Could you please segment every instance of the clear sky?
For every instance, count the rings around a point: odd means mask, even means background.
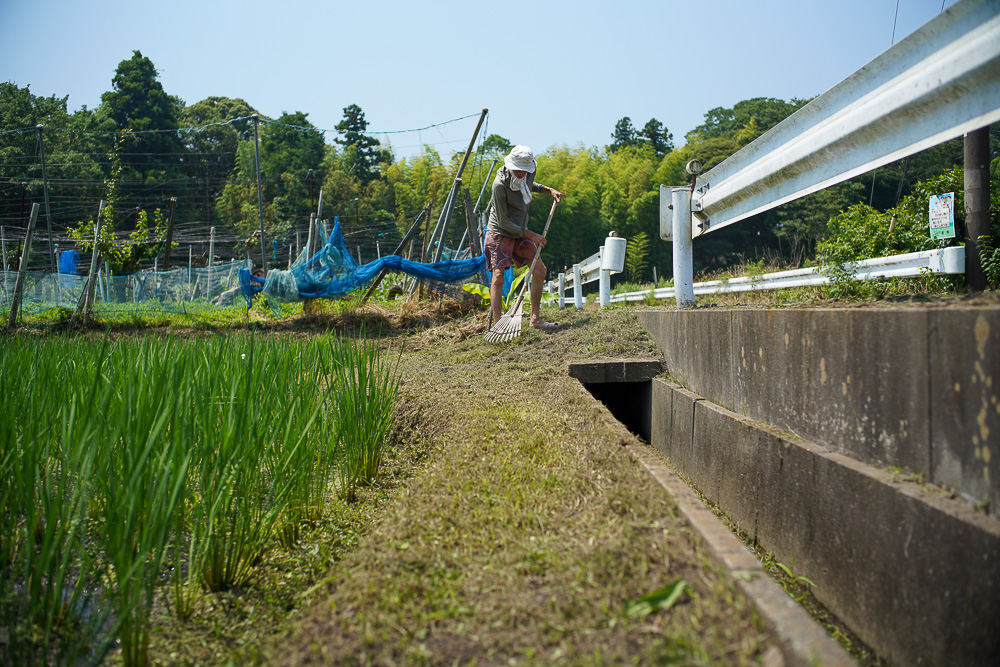
[[[628,115],[638,129],[654,116],[674,134],[676,143],[701,122],[706,111],[752,97],[805,98],[823,93],[891,46],[894,27],[897,42],[942,11],[942,0],[767,0],[757,3],[740,0],[649,0],[500,2],[367,0],[363,2],[290,2],[250,0],[176,0],[170,3],[109,0],[0,0],[0,79],[30,87],[34,95],[68,97],[69,110],[98,106],[119,62],[138,49],[156,65],[165,91],[191,104],[213,95],[242,98],[268,117],[301,110],[317,128],[333,130],[347,105],[359,104],[374,133],[419,128],[490,109],[487,130],[540,152],[555,144],[605,146],[618,119]],[[412,154],[426,142],[445,155],[464,149],[475,127],[476,117],[442,127],[388,136],[398,157]]]

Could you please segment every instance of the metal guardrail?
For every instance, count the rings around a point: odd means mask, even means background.
[[[854,278],[860,280],[896,277],[916,277],[927,274],[962,274],[965,270],[965,247],[950,247],[942,249],[918,252],[859,261],[850,267]],[[768,290],[825,285],[831,280],[822,273],[823,267],[811,267],[754,276],[748,276],[724,280],[707,281],[693,284],[695,295],[735,293],[757,290]],[[610,299],[612,303],[643,301],[651,296],[655,299],[674,299],[675,295],[673,286],[612,295]]]
[[[702,234],[713,231],[1000,120],[1000,0],[961,0],[830,90],[703,175],[695,159],[687,167],[695,176],[694,186],[660,187],[660,237],[673,242],[673,270],[678,308],[694,307],[692,240]]]
[[[861,174],[1000,120],[1000,0],[963,0],[941,14],[710,171],[698,177],[692,207],[695,220],[690,234],[693,238]]]
[[[542,291],[559,295],[559,308],[565,307],[565,294],[567,289],[573,290],[575,307],[580,310],[587,299],[581,295],[583,285],[595,281],[600,281],[600,292],[599,300],[602,306],[611,304],[610,276],[623,270],[627,240],[611,232],[604,245],[602,245],[597,253],[579,263],[574,265],[570,274],[560,273],[557,281],[549,281],[544,284]]]

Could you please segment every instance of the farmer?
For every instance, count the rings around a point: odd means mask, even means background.
[[[545,247],[546,239],[541,235],[528,229],[529,207],[535,193],[548,192],[558,203],[562,199],[563,193],[534,181],[536,166],[531,149],[526,146],[515,146],[504,159],[504,166],[499,169],[492,186],[490,212],[485,239],[485,257],[487,269],[492,272],[490,299],[493,321],[498,322],[502,315],[502,296],[505,269],[512,265],[521,267],[531,262],[537,249]],[[556,324],[542,320],[540,313],[541,292],[548,269],[539,257],[534,267],[530,289],[531,313],[529,326],[544,330],[555,329]]]

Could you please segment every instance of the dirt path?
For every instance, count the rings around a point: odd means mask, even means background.
[[[562,328],[546,335],[529,329],[511,345],[493,346],[482,341],[481,315],[452,322],[408,340],[403,358],[397,446],[413,448],[425,461],[360,548],[340,563],[311,606],[300,612],[286,636],[263,652],[267,663],[400,664],[755,664],[775,643],[732,582],[708,562],[704,548],[679,516],[670,498],[633,462],[626,447],[644,446],[565,372],[567,361],[616,357],[651,358],[659,355],[629,309],[600,312],[557,312]],[[627,613],[629,603],[682,579],[687,587],[673,608],[645,615]]]

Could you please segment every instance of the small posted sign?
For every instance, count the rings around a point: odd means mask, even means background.
[[[954,218],[954,192],[937,195],[931,195],[929,199],[929,207],[930,235],[933,240],[951,238],[956,237]]]

